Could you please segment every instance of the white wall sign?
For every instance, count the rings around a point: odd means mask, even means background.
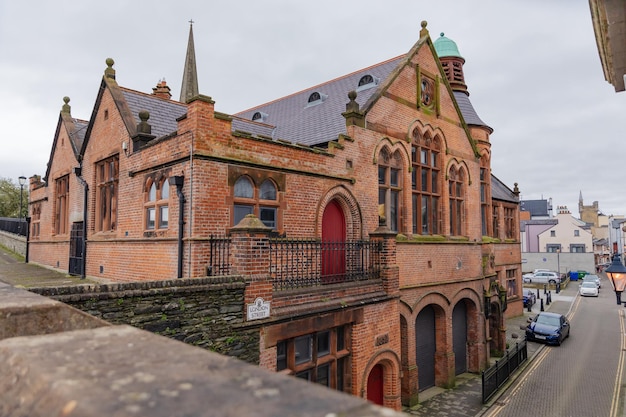
[[[270,302],[266,302],[263,298],[260,297],[255,299],[254,303],[248,304],[247,313],[247,321],[266,318],[270,317]]]

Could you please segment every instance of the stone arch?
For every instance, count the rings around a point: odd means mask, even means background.
[[[324,209],[332,200],[336,201],[343,211],[346,222],[346,238],[349,240],[356,240],[363,239],[364,230],[363,229],[363,214],[357,200],[351,192],[343,185],[337,185],[329,190],[323,195],[318,204],[316,216],[316,235],[321,238],[322,232],[322,218]]]
[[[440,141],[442,153],[446,151],[448,147],[446,138],[441,128],[437,126],[435,127],[429,124],[423,124],[421,120],[416,120],[410,124],[407,133],[406,141],[410,143],[413,141],[414,137],[415,130],[417,129],[420,134],[423,135],[429,134],[432,139],[437,139]]]
[[[394,155],[398,151],[402,156],[403,160],[402,162],[404,167],[407,167],[407,171],[411,167],[410,161],[411,161],[409,152],[406,147],[401,144],[400,141],[393,141],[387,137],[382,137],[379,141],[374,148],[373,158],[372,160],[374,165],[378,165],[378,159],[381,152],[387,146],[390,155]]]
[[[400,397],[400,359],[397,353],[390,349],[386,349],[376,354],[370,358],[365,367],[361,376],[360,389],[361,398],[368,398],[367,393],[367,384],[368,378],[373,368],[377,365],[381,365],[383,369],[384,381],[384,406],[389,408],[396,409],[399,407],[398,401]]]

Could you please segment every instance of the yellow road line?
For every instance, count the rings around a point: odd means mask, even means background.
[[[619,315],[620,327],[621,343],[620,352],[616,374],[615,381],[614,391],[611,406],[611,410],[610,417],[616,417],[619,409],[621,388],[621,383],[624,364],[624,354],[626,347],[625,331],[624,316],[624,310],[621,309],[617,311]]]

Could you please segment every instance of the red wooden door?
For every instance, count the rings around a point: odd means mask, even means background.
[[[345,273],[345,254],[346,224],[343,212],[337,201],[333,200],[326,207],[323,214],[322,223],[322,261],[321,270],[322,282],[326,283],[342,281]]]
[[[375,404],[382,406],[384,401],[383,394],[384,381],[383,372],[383,366],[379,364],[374,366],[368,377],[367,386],[367,399]]]

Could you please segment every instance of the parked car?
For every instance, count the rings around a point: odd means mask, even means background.
[[[560,345],[564,340],[570,336],[570,324],[567,318],[561,314],[549,312],[540,312],[528,325],[526,329],[526,339],[530,341],[540,341],[549,344]]]
[[[598,297],[599,293],[598,287],[594,281],[588,280],[590,281],[584,281],[580,284],[579,289],[579,294],[582,296],[593,296]]]
[[[535,304],[536,302],[536,296],[534,292],[530,290],[525,294],[523,296],[523,304],[524,308],[526,308]]]
[[[590,281],[595,283],[598,289],[602,288],[601,287],[601,282],[599,276],[594,274],[588,274],[590,275],[586,275],[583,279],[583,283],[587,281]]]
[[[560,275],[556,272],[550,271],[539,271],[532,274],[527,274],[523,275],[523,282],[528,283],[546,283],[553,284],[560,283],[561,279]]]

